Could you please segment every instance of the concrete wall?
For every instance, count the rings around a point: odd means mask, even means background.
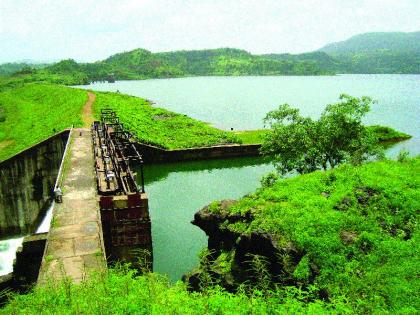
[[[216,159],[227,158],[251,156],[256,156],[261,155],[259,151],[261,144],[241,145],[236,144],[228,145],[197,148],[173,150],[166,150],[156,147],[139,143],[136,143],[136,148],[142,155],[145,163],[172,162],[195,160]]]
[[[0,292],[3,290],[12,290],[16,292],[24,293],[28,291],[36,281],[37,279],[45,247],[47,237],[47,233],[39,233],[41,234],[36,234],[25,237],[21,247],[19,247],[16,253],[16,258],[14,262],[13,274],[12,272],[4,276],[0,276]],[[0,296],[0,306],[6,302],[7,302],[7,296]]]
[[[51,195],[58,172],[68,137],[69,131],[64,131],[16,155],[11,158],[0,163],[0,238],[5,238],[12,235],[32,234],[42,219],[42,216],[51,204]]]
[[[153,265],[153,251],[151,229],[151,223],[149,213],[147,193],[137,193],[136,194],[117,196],[100,196],[100,209],[103,234],[106,256],[109,263],[112,264],[118,261],[131,262],[133,267],[140,269],[147,268],[152,271]],[[139,264],[139,258],[143,263],[143,265]]]

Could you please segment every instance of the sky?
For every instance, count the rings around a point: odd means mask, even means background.
[[[367,32],[401,31],[405,32],[420,31],[420,0],[235,0],[80,0],[0,0],[0,63],[29,59],[37,61],[56,61],[69,58],[84,62],[104,59],[113,54],[138,48],[143,48],[156,52],[165,51],[231,47],[244,49],[253,53],[301,53],[315,50],[329,43],[344,40],[354,35]]]

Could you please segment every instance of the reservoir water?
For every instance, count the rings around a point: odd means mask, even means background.
[[[407,149],[414,155],[420,154],[420,75],[339,75],[317,77],[313,76],[303,77],[202,77],[132,81],[119,81],[115,83],[97,83],[81,87],[99,91],[116,91],[149,99],[158,106],[208,122],[219,128],[241,130],[262,128],[265,114],[279,105],[287,103],[300,109],[303,114],[313,117],[318,117],[327,103],[335,103],[341,93],[357,96],[368,95],[377,101],[366,118],[366,123],[385,125],[410,134],[414,137],[387,150],[387,156],[395,156],[402,149]],[[234,159],[227,160],[178,163],[146,166],[146,190],[149,195],[154,249],[154,270],[169,275],[172,280],[177,280],[196,265],[198,252],[206,246],[206,238],[204,233],[190,223],[195,213],[213,200],[238,198],[253,191],[258,187],[261,176],[273,169],[271,165],[261,159]]]

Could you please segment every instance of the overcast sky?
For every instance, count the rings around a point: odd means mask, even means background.
[[[103,59],[112,54],[141,47],[155,52],[185,49],[197,49],[227,47],[241,48],[254,53],[297,53],[315,50],[330,42],[343,40],[360,33],[378,31],[420,31],[420,0],[239,0],[80,0],[0,0],[0,62],[5,62],[26,59],[54,61],[66,58],[73,58],[79,61],[93,61]]]

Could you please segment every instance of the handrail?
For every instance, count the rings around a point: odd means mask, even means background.
[[[59,186],[59,182],[61,178],[63,170],[63,168],[65,160],[69,145],[70,145],[72,133],[73,131],[74,125],[71,126],[68,138],[61,162],[59,170],[57,176],[53,191],[57,191],[56,190]]]

